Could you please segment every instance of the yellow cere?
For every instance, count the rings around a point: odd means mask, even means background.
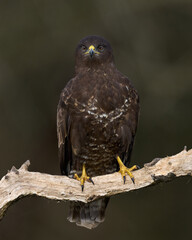
[[[101,53],[97,51],[96,50],[94,45],[90,45],[88,49],[85,53],[86,54],[90,54],[88,53],[92,50],[94,53],[99,54]]]
[[[90,49],[95,50],[95,48],[92,44],[91,47],[90,45],[88,49],[90,50],[88,51],[92,50]]]

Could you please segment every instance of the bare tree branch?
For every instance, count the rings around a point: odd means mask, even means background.
[[[75,179],[71,179],[65,176],[55,176],[47,174],[35,172],[29,172],[28,169],[30,162],[26,161],[18,170],[14,167],[0,180],[0,219],[2,219],[6,210],[13,202],[23,197],[34,195],[56,200],[64,200],[81,201],[86,203],[105,196],[110,196],[121,193],[135,190],[159,183],[169,181],[176,177],[185,176],[187,175],[192,176],[192,149],[187,152],[185,148],[182,152],[173,156],[160,159],[154,159],[152,162],[145,164],[143,168],[134,172],[135,182],[134,185],[128,176],[126,182],[124,185],[120,174],[116,173],[95,177],[93,179],[95,185],[86,182],[84,192],[82,192],[79,182]]]

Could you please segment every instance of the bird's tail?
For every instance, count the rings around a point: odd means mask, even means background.
[[[104,221],[105,217],[105,212],[109,199],[110,198],[103,198],[89,203],[75,202],[74,201],[70,202],[70,209],[68,219],[70,222],[74,222],[79,226],[81,226],[90,229],[96,228],[100,223]]]

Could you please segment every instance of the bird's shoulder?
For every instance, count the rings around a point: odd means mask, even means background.
[[[119,75],[118,79],[120,80],[118,80],[119,84],[122,89],[122,92],[124,92],[125,96],[133,99],[136,103],[139,102],[139,96],[137,91],[133,85],[129,78],[122,73],[118,71],[118,77]]]

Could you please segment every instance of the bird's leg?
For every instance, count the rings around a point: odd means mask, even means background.
[[[132,173],[131,172],[131,171],[139,169],[140,168],[136,165],[132,166],[134,167],[128,168],[126,167],[121,160],[119,156],[117,156],[117,160],[119,165],[120,170],[119,171],[121,174],[125,185],[126,177],[126,173],[128,174],[131,179],[134,184],[135,182],[134,177]]]
[[[92,183],[93,184],[94,184],[93,179],[92,181],[91,177],[87,176],[85,168],[85,163],[83,163],[83,165],[82,174],[80,178],[76,173],[74,176],[79,182],[80,180],[81,187],[83,192],[84,188],[84,185],[85,181],[88,181]]]

